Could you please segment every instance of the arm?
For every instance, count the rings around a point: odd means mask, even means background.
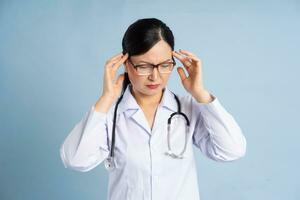
[[[190,94],[190,99],[192,102],[192,110],[193,114],[191,118],[196,119],[195,129],[193,135],[193,142],[205,155],[214,160],[219,161],[229,161],[237,159],[245,155],[246,149],[246,140],[240,128],[234,119],[222,106],[216,97],[210,94],[205,88],[206,88],[203,83],[202,72],[202,61],[194,54],[186,50],[180,50],[179,52],[173,51],[174,56],[181,61],[188,74],[188,77],[182,67],[178,67],[177,70],[184,87]]]
[[[98,165],[108,156],[109,150],[107,143],[108,139],[107,126],[107,112],[110,106],[111,105],[102,99],[99,99],[96,104],[92,106],[90,110],[76,126],[72,130],[66,138],[60,148],[60,155],[63,162],[64,166],[75,170],[85,172],[90,170],[94,168]]]
[[[229,114],[214,95],[210,95],[212,96],[212,101],[205,103],[201,103],[191,96],[193,109],[197,118],[195,129],[193,135],[193,143],[208,157],[216,161],[232,161],[240,158],[244,156],[246,152],[246,140],[239,126],[231,114]]]
[[[78,124],[73,129],[69,134],[61,146],[60,151],[61,158],[66,168],[69,167],[75,170],[85,172],[91,170],[103,161],[108,156],[109,152],[108,142],[109,140],[107,123],[109,118],[111,120],[111,110],[113,102],[120,96],[122,88],[122,84],[125,76],[121,73],[116,80],[115,78],[117,70],[128,58],[128,53],[124,55],[120,52],[119,54],[111,58],[106,62],[103,81],[103,88],[102,95],[96,103]]]

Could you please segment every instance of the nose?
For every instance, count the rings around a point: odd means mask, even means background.
[[[152,80],[156,80],[158,78],[159,74],[158,68],[156,68],[158,67],[154,68],[151,75],[149,75],[149,79]]]

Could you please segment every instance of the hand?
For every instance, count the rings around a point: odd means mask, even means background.
[[[173,51],[173,55],[181,62],[188,73],[188,77],[182,67],[177,67],[177,71],[181,79],[183,85],[186,90],[199,102],[207,103],[212,101],[213,97],[209,94],[209,92],[205,90],[203,83],[202,72],[202,63],[200,59],[197,56],[190,52],[185,50],[180,50],[179,52]]]
[[[126,61],[128,57],[128,53],[127,52],[124,56],[121,52],[108,60],[106,61],[104,78],[103,83],[103,89],[102,96],[110,99],[113,101],[120,96],[122,88],[122,84],[124,79],[124,74],[119,75],[117,79],[115,80],[116,73],[119,67]]]

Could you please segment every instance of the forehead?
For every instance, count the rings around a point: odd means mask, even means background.
[[[131,56],[131,60],[134,62],[142,62],[156,63],[160,63],[172,58],[172,50],[168,43],[166,43],[166,42],[162,40],[157,43],[149,50],[145,53],[141,55],[133,56]]]

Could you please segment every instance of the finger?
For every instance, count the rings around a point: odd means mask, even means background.
[[[177,70],[178,73],[180,77],[181,81],[184,81],[187,77],[182,67],[178,67]]]
[[[187,57],[186,57],[182,55],[177,52],[174,52],[174,56],[179,60],[180,60],[180,61],[187,70],[189,70],[192,65],[192,60]]]
[[[196,56],[196,55],[191,52],[187,50],[179,49],[179,52],[182,53],[193,56],[197,57]]]
[[[119,53],[110,58],[109,57],[109,61],[114,60],[121,57],[123,54],[121,53],[123,52]]]
[[[194,54],[186,50],[180,50],[182,49],[178,50],[181,51],[179,52],[187,56],[193,60],[197,62],[200,62],[200,59]]]
[[[176,52],[177,54],[186,60],[188,60],[191,64],[193,61],[198,62],[199,62],[199,59],[198,58],[191,55],[186,54],[181,52]]]
[[[106,66],[111,67],[113,65],[124,56],[122,53],[120,53],[116,55],[107,60],[106,65]]]
[[[115,70],[119,68],[123,62],[124,63],[128,58],[128,54],[127,52],[124,56],[115,63],[114,63],[113,67]]]
[[[184,66],[187,67],[191,66],[192,60],[185,56],[180,54],[179,52],[174,51],[173,54],[177,59],[181,61]]]

